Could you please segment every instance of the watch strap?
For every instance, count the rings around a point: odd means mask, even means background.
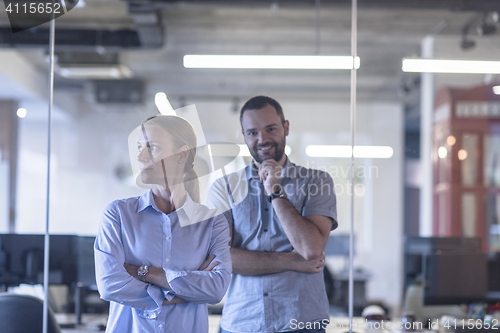
[[[267,197],[269,202],[273,202],[271,201],[277,198],[287,198],[286,192],[284,191],[283,187],[279,186],[279,189],[276,191],[272,193]]]
[[[149,267],[147,265],[143,265],[138,268],[137,272],[139,280],[146,282],[145,277],[149,270]]]

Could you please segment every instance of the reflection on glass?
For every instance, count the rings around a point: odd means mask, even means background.
[[[491,252],[495,252],[500,251],[500,194],[488,194],[486,204],[487,234],[489,231],[489,243]]]
[[[443,236],[447,235],[447,228],[446,230],[447,224],[444,222],[448,220],[448,199],[446,194],[440,194],[438,197],[438,207],[439,221],[441,221],[442,222],[438,224],[438,234],[439,236]]]
[[[462,196],[462,203],[461,208],[462,206],[462,237],[476,237],[475,227],[476,229],[476,197],[474,193],[463,193]]]
[[[477,174],[477,134],[464,134],[462,137],[462,149],[459,150],[458,155],[459,160],[461,160],[461,173],[462,185],[468,186],[472,186],[476,184]]]
[[[437,151],[438,157],[439,157],[437,162],[438,164],[438,176],[437,183],[440,184],[446,183],[448,182],[449,172],[449,164],[450,160],[448,148],[446,146],[444,142],[446,140],[443,138],[441,139],[440,140],[440,145]]]
[[[446,147],[441,146],[440,148],[439,146],[438,152],[438,156],[443,159],[444,158],[447,156],[447,151]]]
[[[484,175],[485,173],[484,179],[485,185],[490,186],[500,186],[500,169],[499,165],[500,159],[500,134],[492,134],[490,135],[485,135],[484,140]]]
[[[464,160],[466,159],[468,155],[467,150],[463,149],[461,149],[460,151],[459,149],[458,156],[459,160]]]

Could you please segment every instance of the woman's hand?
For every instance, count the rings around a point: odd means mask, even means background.
[[[148,273],[144,276],[144,280],[139,279],[137,271],[140,266],[133,265],[129,264],[124,264],[124,267],[129,274],[133,277],[140,281],[153,284],[167,290],[171,290],[171,287],[166,279],[165,272],[162,268],[152,266],[148,266]]]
[[[209,255],[205,261],[198,269],[198,271],[214,271],[214,268],[220,264],[220,262],[216,261],[214,263],[210,264],[216,256],[212,254],[213,255]]]
[[[129,264],[124,264],[124,267],[129,274],[133,277],[139,280],[138,273],[137,274],[138,269],[140,266],[133,265]]]
[[[136,279],[140,281],[153,284],[159,287],[167,290],[171,290],[171,287],[166,279],[165,272],[162,268],[151,266],[148,267],[148,273],[144,276],[144,280],[139,279],[138,273],[138,269],[140,266],[129,264],[124,264],[123,266],[130,275]],[[209,255],[203,263],[198,269],[198,271],[214,271],[216,266],[217,266],[221,263],[216,261],[212,263],[216,256],[214,255]],[[170,301],[164,300],[162,304],[164,305],[177,304],[182,303],[187,301],[181,298],[176,296]]]
[[[167,305],[178,304],[182,303],[187,302],[187,301],[177,296],[176,296],[171,300],[169,301],[166,299],[165,298],[162,304],[163,305]]]

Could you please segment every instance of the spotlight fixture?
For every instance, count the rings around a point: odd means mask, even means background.
[[[477,24],[477,22],[484,16],[482,15],[475,17],[464,25],[462,29],[462,38],[461,43],[460,45],[462,50],[468,50],[474,48],[476,45],[475,41],[469,39],[468,37],[469,31],[473,26]]]
[[[495,11],[491,13],[492,20],[497,23],[500,21],[500,16],[498,12],[496,11]]]
[[[478,35],[481,36],[485,36],[493,34],[496,32],[496,26],[493,24],[487,22],[488,18],[488,13],[484,13],[481,19],[481,23],[477,26],[476,30]],[[492,20],[497,23],[498,18],[496,17],[498,14],[494,12],[492,14]]]
[[[468,39],[464,36],[461,42],[461,46],[460,44],[462,50],[468,50],[474,48],[476,46],[476,42],[472,40]]]
[[[477,34],[480,36],[485,36],[493,34],[496,32],[496,26],[485,22],[484,22],[478,26],[477,29]]]

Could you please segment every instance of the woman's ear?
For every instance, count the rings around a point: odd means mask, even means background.
[[[189,152],[190,148],[186,145],[185,145],[180,148],[179,156],[185,161],[188,158],[189,154]]]

